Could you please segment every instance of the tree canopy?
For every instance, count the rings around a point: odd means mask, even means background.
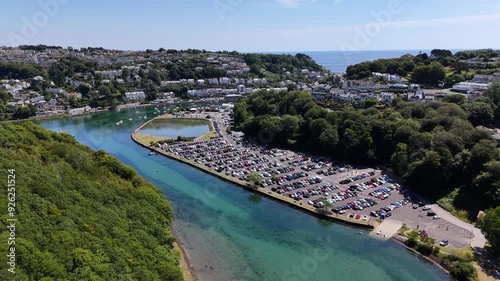
[[[500,204],[500,174],[494,171],[500,158],[500,152],[494,141],[487,132],[474,127],[469,121],[479,122],[492,117],[491,107],[485,103],[466,103],[462,107],[456,103],[438,102],[423,104],[400,102],[393,107],[379,110],[375,108],[359,110],[349,107],[336,111],[324,109],[309,93],[299,92],[273,92],[261,91],[239,101],[234,108],[235,125],[249,137],[257,141],[275,146],[309,152],[349,162],[374,165],[381,164],[393,167],[394,171],[405,178],[418,191],[437,199],[448,194],[457,188],[471,200],[464,200],[465,196],[461,196],[453,203],[458,207],[470,210],[471,214],[479,210]]]
[[[497,208],[491,209],[486,211],[486,216],[482,218],[481,224],[480,226],[482,231],[485,235],[491,245],[493,250],[498,254],[500,254],[500,206],[495,207]]]
[[[19,222],[16,226],[17,236],[15,242],[17,260],[16,271],[16,280],[184,280],[178,267],[180,254],[171,247],[174,239],[170,230],[173,211],[161,192],[142,178],[130,167],[124,165],[103,151],[94,151],[81,145],[70,135],[51,132],[29,122],[20,125],[0,123],[0,165],[4,174],[8,169],[16,169],[16,217]],[[5,219],[2,219],[0,234],[6,241],[9,235]],[[3,269],[0,273],[0,280],[9,280],[11,273]],[[0,196],[0,205],[7,206],[7,196]],[[8,255],[0,255],[0,262],[6,266]]]

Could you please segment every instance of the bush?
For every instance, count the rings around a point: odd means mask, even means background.
[[[417,251],[421,253],[422,255],[427,256],[433,253],[434,247],[432,245],[426,244],[418,244],[417,247]]]
[[[433,247],[432,254],[432,255],[437,256],[439,255],[440,251],[439,247]]]
[[[327,209],[325,208],[321,208],[317,209],[317,212],[324,215],[332,215],[333,213]]]
[[[460,261],[456,261],[451,263],[450,275],[454,280],[463,281],[471,281],[476,280],[477,276],[477,272],[476,270],[470,262]]]
[[[417,241],[415,237],[411,237],[406,241],[406,245],[411,248],[413,248],[417,243]]]

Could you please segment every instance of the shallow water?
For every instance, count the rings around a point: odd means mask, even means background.
[[[70,133],[79,141],[95,149],[102,149],[112,154],[126,164],[134,167],[141,175],[161,189],[174,208],[175,216],[174,228],[200,280],[284,280],[297,281],[301,280],[398,281],[402,280],[415,281],[449,280],[447,276],[437,268],[392,241],[382,241],[366,236],[366,231],[316,218],[236,187],[186,165],[159,155],[148,157],[148,151],[133,142],[129,135],[146,120],[134,117],[152,114],[152,109],[134,109],[117,112],[107,112],[94,115],[55,120],[39,121],[41,125],[51,130]],[[120,120],[128,120],[118,127],[114,124]]]
[[[170,138],[177,138],[178,136],[187,137],[199,137],[208,132],[209,128],[208,122],[203,120],[191,120],[170,118],[168,119],[158,119],[151,122],[142,128],[139,132],[145,134],[155,136]]]

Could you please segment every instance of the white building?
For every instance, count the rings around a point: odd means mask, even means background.
[[[68,114],[73,115],[82,114],[87,112],[91,112],[92,110],[93,109],[89,106],[84,106],[86,107],[72,109],[68,110]]]
[[[144,100],[146,97],[145,93],[142,91],[138,91],[140,92],[126,92],[125,94],[125,98],[128,100],[133,101],[140,100]]]
[[[486,90],[489,86],[490,84],[481,83],[467,82],[461,82],[459,83],[454,85],[451,89],[451,91],[460,92],[467,92],[475,90]]]
[[[392,103],[392,102],[394,98],[394,93],[382,92],[381,94],[381,98],[380,102],[385,104],[389,104]]]

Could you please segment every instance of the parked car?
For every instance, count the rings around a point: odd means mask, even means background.
[[[432,209],[428,206],[424,206],[422,209],[423,211],[427,211]]]
[[[442,240],[439,244],[440,246],[444,246],[443,247],[448,245],[449,243],[449,241],[447,240]]]

